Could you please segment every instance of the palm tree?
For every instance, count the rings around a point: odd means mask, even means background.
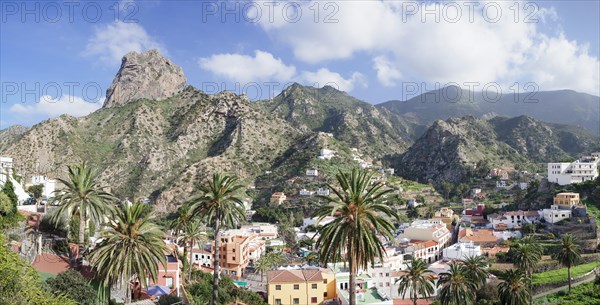
[[[569,234],[564,234],[561,240],[559,252],[555,254],[555,259],[559,261],[563,266],[567,267],[568,273],[568,282],[569,294],[571,291],[571,268],[577,264],[581,257],[581,249],[579,245],[575,243],[574,238]]]
[[[542,248],[531,236],[527,236],[511,246],[509,254],[514,264],[521,270],[525,271],[525,275],[527,276],[529,285],[530,292],[529,294],[531,299],[533,297],[532,290],[532,275],[533,271],[540,261],[542,256]],[[529,300],[532,302],[532,299]]]
[[[254,269],[260,273],[261,277],[261,281],[263,281],[264,277],[264,273],[271,270],[271,265],[268,260],[270,258],[266,255],[264,255],[258,259],[254,264]]]
[[[176,218],[172,220],[169,226],[169,228],[173,230],[177,234],[179,234],[184,228],[187,225],[192,221],[192,216],[191,209],[189,205],[182,205],[177,209]]]
[[[485,257],[477,255],[479,256],[469,256],[461,261],[464,267],[468,278],[476,285],[476,289],[480,289],[485,285],[486,281],[489,276],[489,261]]]
[[[410,264],[411,266],[405,274],[401,276],[397,283],[399,283],[398,292],[404,298],[409,289],[411,293],[411,299],[413,300],[413,304],[416,305],[417,303],[418,296],[421,295],[427,298],[434,293],[434,285],[433,272],[427,268],[427,265],[424,260],[413,257]]]
[[[79,215],[79,228],[78,237],[79,253],[81,253],[85,244],[85,230],[88,217],[97,223],[104,222],[104,216],[112,210],[116,198],[111,194],[105,191],[96,181],[97,177],[96,172],[87,167],[85,163],[68,166],[68,179],[57,179],[65,186],[63,189],[56,191],[56,195],[51,201],[60,205],[53,215],[53,222],[62,215],[69,213],[71,217]]]
[[[477,287],[476,283],[472,281],[468,276],[469,272],[462,263],[456,262],[450,264],[450,268],[448,272],[440,273],[436,286],[441,287],[439,297],[442,305],[450,305],[473,304]]]
[[[126,302],[130,302],[131,297],[129,294],[130,290],[128,284],[133,277],[137,278],[143,287],[147,287],[147,277],[156,283],[159,263],[166,267],[166,257],[164,252],[169,250],[164,241],[165,234],[161,228],[154,223],[154,215],[146,209],[145,204],[139,203],[124,204],[113,213],[111,221],[107,224],[108,228],[100,232],[103,240],[90,254],[90,263],[102,278],[103,287],[108,288],[113,284],[118,283],[127,287]]]
[[[187,222],[187,224],[182,228],[181,233],[182,234],[178,234],[180,246],[186,247],[186,245],[189,245],[189,259],[188,263],[189,267],[188,274],[188,280],[192,279],[191,278],[193,266],[192,260],[193,254],[193,248],[195,244],[200,245],[204,242],[208,240],[206,234],[204,226],[198,220]]]
[[[213,294],[212,305],[218,305],[218,295],[220,244],[220,232],[223,227],[234,227],[245,218],[245,213],[242,199],[237,197],[237,193],[243,186],[237,182],[236,178],[215,173],[204,185],[200,186],[200,194],[190,199],[191,208],[193,217],[199,216],[208,222],[211,222],[214,230],[214,241],[213,266],[214,270],[213,274],[214,278],[213,283]]]
[[[498,291],[500,299],[501,305],[526,305],[530,304],[531,293],[529,289],[529,281],[526,275],[519,270],[509,269],[498,277],[503,281],[498,286]]]
[[[381,202],[382,196],[390,191],[381,191],[382,183],[370,184],[372,174],[362,170],[353,169],[350,173],[339,172],[336,176],[340,190],[328,185],[335,195],[335,198],[325,197],[319,197],[330,202],[315,213],[321,219],[327,216],[334,216],[335,219],[317,230],[320,235],[316,242],[316,246],[319,252],[320,261],[324,263],[341,261],[344,254],[348,262],[350,275],[349,282],[349,305],[356,305],[355,286],[356,274],[359,269],[365,269],[375,263],[375,257],[382,259],[384,255],[384,246],[378,235],[382,235],[392,240],[395,229],[390,217],[398,218],[397,214],[392,210],[390,206]]]

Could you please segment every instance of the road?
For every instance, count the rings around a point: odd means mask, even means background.
[[[566,285],[538,294],[534,295],[534,299],[540,298],[550,294],[556,293],[561,291],[564,290],[568,289],[568,285]],[[587,283],[592,281],[596,278],[593,276],[588,279],[574,283],[572,283],[572,287],[574,287],[584,283]]]

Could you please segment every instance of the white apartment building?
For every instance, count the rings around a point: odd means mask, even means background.
[[[334,157],[335,151],[334,151],[327,149],[324,148],[320,150],[320,155],[319,153],[318,159],[325,160],[329,160]]]
[[[431,240],[424,241],[418,240],[411,240],[407,248],[407,252],[416,258],[422,259],[429,264],[441,259],[442,249],[443,249],[438,242]]]
[[[431,219],[427,220],[419,220],[413,221],[409,227],[405,228],[403,233],[398,236],[398,238],[406,238],[411,240],[415,240],[426,241],[432,240],[440,244],[441,249],[442,248],[446,247],[449,243],[451,239],[451,234],[444,223],[439,219]]]
[[[42,196],[49,198],[53,197],[56,189],[56,180],[52,179],[47,178],[49,177],[38,175],[40,176],[33,176],[27,185],[27,186],[38,185],[43,185],[43,191]]]
[[[460,260],[465,259],[471,257],[478,256],[482,255],[481,247],[478,245],[476,245],[472,242],[460,242],[443,249],[443,258],[451,260]]]
[[[551,209],[544,209],[540,211],[543,215],[544,220],[548,223],[549,223],[553,224],[565,219],[570,219],[572,215],[572,210],[570,210],[560,209],[558,205],[551,205]]]
[[[492,228],[496,230],[501,229],[512,229],[516,226],[521,226],[524,224],[528,223],[532,224],[540,221],[542,217],[539,211],[510,211],[502,213],[488,215],[488,219]]]
[[[308,176],[317,177],[318,175],[318,170],[316,169],[310,169],[306,170],[306,176]]]
[[[320,188],[316,191],[317,195],[322,196],[328,196],[330,195],[330,191],[329,188]]]
[[[302,196],[311,196],[315,193],[312,191],[310,191],[306,189],[302,189],[299,191],[299,195]]]
[[[0,185],[2,185],[6,182],[8,175],[12,174],[13,163],[13,159],[9,157],[6,157],[0,156]]]
[[[591,156],[585,156],[571,163],[548,163],[547,174],[548,172],[548,181],[561,185],[565,185],[593,180],[598,177],[598,167],[600,164],[600,152],[591,153]]]

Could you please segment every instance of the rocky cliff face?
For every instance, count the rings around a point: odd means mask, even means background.
[[[121,106],[129,102],[140,99],[161,100],[168,98],[182,91],[188,84],[181,68],[164,57],[156,50],[150,50],[142,53],[130,52],[123,57],[121,66],[106,94],[105,107]]]
[[[438,120],[403,154],[391,158],[391,163],[401,175],[407,178],[416,179],[424,182],[430,179],[438,185],[445,181],[456,183],[465,181],[469,176],[478,174],[478,165],[485,163],[495,166],[527,166],[537,162],[542,163],[574,157],[600,149],[598,138],[591,132],[562,125],[549,124],[524,116],[513,118],[496,118],[486,120],[468,116],[460,119],[454,118],[443,121]],[[573,141],[578,145],[570,145]]]
[[[321,88],[306,87],[299,84],[293,84],[284,90],[277,96],[271,100],[256,103],[277,116],[287,121],[295,127],[306,132],[320,132],[331,133],[337,138],[360,150],[372,156],[380,157],[387,154],[405,151],[413,141],[416,126],[400,117],[383,108],[379,109],[370,104],[352,97],[346,93],[329,86]]]

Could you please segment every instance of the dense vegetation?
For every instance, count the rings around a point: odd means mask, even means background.
[[[25,261],[21,259],[18,255],[4,246],[5,242],[4,237],[0,234],[0,304],[29,305],[74,305],[78,303],[66,297],[54,295],[43,287],[40,281],[38,273]]]
[[[219,282],[218,295],[218,304],[228,304],[234,301],[238,300],[248,305],[264,305],[266,304],[262,297],[255,293],[235,286],[232,279],[228,277],[222,277]],[[213,293],[213,277],[211,274],[200,271],[194,271],[192,275],[192,284],[187,287],[187,290],[191,297],[192,304],[197,305],[204,305],[209,300],[211,300]]]

